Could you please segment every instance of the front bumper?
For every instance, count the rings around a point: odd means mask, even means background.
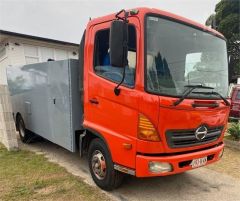
[[[137,155],[136,158],[136,177],[145,177],[162,176],[181,173],[182,172],[193,169],[190,165],[191,161],[194,159],[202,158],[207,156],[208,158],[206,165],[215,162],[219,160],[219,155],[224,148],[224,144],[221,144],[217,146],[216,147],[204,150],[191,153],[182,154],[171,156],[151,156]],[[173,172],[159,173],[153,173],[149,171],[149,162],[153,162],[151,161],[158,162],[166,162],[171,164],[173,168]]]

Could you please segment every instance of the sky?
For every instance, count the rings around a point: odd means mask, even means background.
[[[125,9],[139,7],[145,7],[156,8],[174,13],[185,17],[200,23],[204,24],[207,18],[214,12],[215,6],[220,0],[143,0],[0,0],[0,29],[20,33],[59,40],[75,43],[79,43],[84,29],[90,17],[94,18],[117,12],[122,9]]]

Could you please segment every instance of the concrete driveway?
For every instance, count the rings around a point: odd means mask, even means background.
[[[154,201],[161,200],[168,201],[172,200],[176,201],[181,200],[188,201],[192,200],[197,201],[236,201],[240,200],[240,181],[229,176],[221,174],[203,167],[198,169],[187,172],[182,174],[164,177],[142,179],[138,179],[133,177],[127,177],[123,185],[118,189],[107,194],[114,200],[127,201]],[[95,186],[92,180],[89,172],[86,158],[80,159],[78,154],[70,152],[52,143],[44,141],[26,145],[20,143],[21,148],[33,151],[41,154],[45,154],[48,159],[64,167],[71,173],[82,178],[88,184]]]

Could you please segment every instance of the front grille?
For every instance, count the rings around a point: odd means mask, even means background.
[[[217,140],[221,135],[223,128],[224,127],[217,127],[213,128],[207,128],[208,130],[205,138],[201,140],[198,140],[195,135],[195,131],[198,129],[186,130],[170,130],[166,132],[166,137],[168,145],[171,148],[178,148],[194,146],[210,143]]]

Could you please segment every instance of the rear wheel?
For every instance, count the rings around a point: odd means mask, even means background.
[[[123,178],[123,173],[119,172],[114,169],[114,165],[112,161],[111,156],[104,142],[100,139],[96,138],[97,139],[93,139],[90,145],[88,153],[88,161],[91,174],[92,177],[95,183],[101,188],[108,191],[112,190],[120,186],[122,182]]]
[[[30,143],[32,138],[32,135],[26,130],[25,126],[24,121],[21,116],[18,116],[17,119],[17,126],[19,133],[20,138],[23,143]]]

